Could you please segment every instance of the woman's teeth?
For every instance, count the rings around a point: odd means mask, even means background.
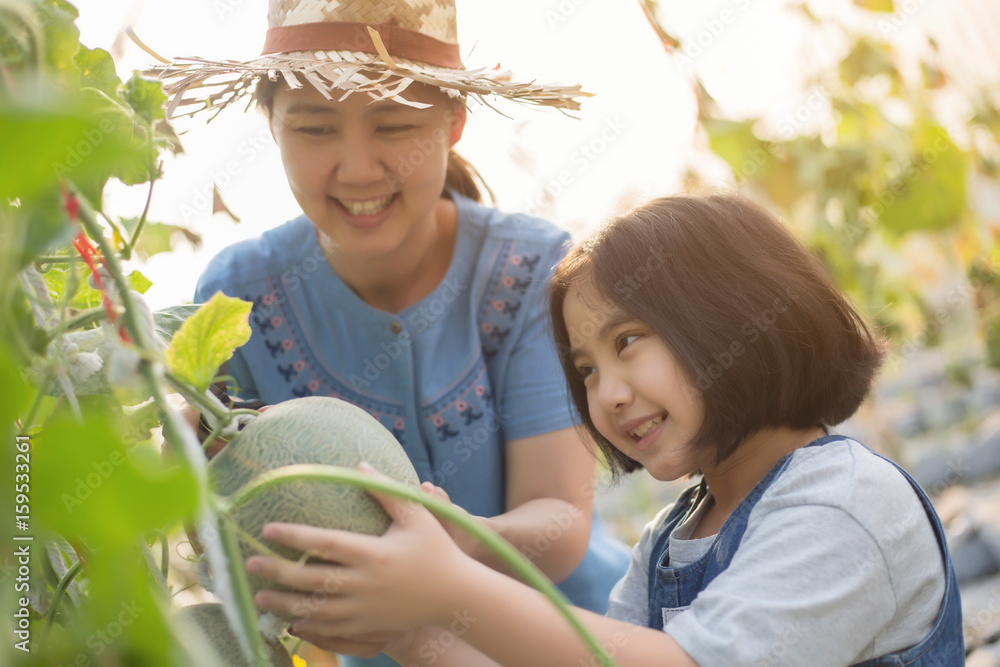
[[[631,435],[641,438],[651,431],[663,421],[664,417],[661,415],[650,420],[642,424],[638,427],[630,432]]]
[[[386,197],[378,199],[363,201],[357,201],[337,200],[350,214],[360,216],[368,216],[376,214],[382,211],[393,201],[394,194]]]

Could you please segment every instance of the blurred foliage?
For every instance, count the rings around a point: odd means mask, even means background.
[[[887,333],[895,346],[910,349],[942,344],[948,335],[967,336],[949,323],[964,321],[962,311],[974,312],[975,334],[991,365],[1000,369],[1000,283],[997,279],[1000,251],[995,212],[985,214],[974,206],[976,189],[999,187],[997,160],[1000,155],[1000,96],[989,88],[971,91],[957,87],[943,68],[933,40],[926,38],[918,67],[894,45],[884,13],[896,11],[892,0],[854,0],[870,30],[835,25],[848,47],[834,69],[809,73],[801,88],[806,97],[798,108],[776,121],[770,117],[732,118],[722,113],[696,73],[692,82],[699,99],[699,123],[710,150],[729,163],[738,188],[770,203],[829,268],[836,279]],[[640,0],[668,52],[679,51],[682,41],[670,35],[663,13],[654,0]],[[806,29],[816,33],[802,43],[830,45],[820,34],[831,30],[829,19],[819,20],[804,3],[793,9],[802,12]],[[940,111],[958,106],[971,110],[959,122]],[[889,366],[901,363],[905,355],[891,355]],[[702,180],[692,172],[689,184],[697,188]]]
[[[191,665],[205,662],[173,628],[167,536],[212,509],[198,440],[165,398],[171,390],[198,404],[205,381],[247,336],[246,304],[230,305],[241,312],[228,318],[201,316],[199,306],[176,306],[151,314],[141,295],[152,285],[140,271],[123,268],[123,261],[171,250],[172,241],[183,236],[196,245],[199,236],[177,225],[147,221],[145,209],[139,216],[115,220],[104,211],[105,186],[111,181],[151,188],[159,176],[162,151],[180,151],[177,136],[164,118],[166,97],[159,83],[135,73],[123,83],[108,52],[80,45],[76,9],[64,0],[0,0],[0,383],[5,391],[0,406],[5,469],[17,477],[0,486],[1,506],[12,508],[21,524],[8,515],[0,527],[0,612],[8,639],[0,650],[0,665]],[[214,342],[211,356],[191,345],[175,345],[169,361],[164,354],[168,342],[193,318],[203,339]],[[228,406],[199,405],[224,424],[231,416]],[[166,469],[160,462],[161,445],[173,449],[175,465]],[[175,368],[199,381],[198,388],[169,375]],[[203,545],[228,562],[218,538]],[[230,576],[242,576],[242,562],[230,558]],[[248,626],[239,630],[246,638],[258,632]],[[158,559],[149,546],[158,543]]]

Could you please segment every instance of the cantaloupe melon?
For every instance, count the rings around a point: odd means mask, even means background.
[[[184,607],[173,613],[173,620],[178,625],[182,639],[188,650],[201,659],[201,663],[215,665],[219,667],[251,667],[251,663],[246,659],[241,649],[237,637],[232,630],[221,603],[203,603]],[[293,667],[293,660],[285,648],[278,640],[271,640],[264,643],[268,653],[266,657],[272,667]]]
[[[208,465],[211,486],[219,494],[230,495],[263,472],[290,465],[309,463],[341,466],[353,469],[366,460],[379,471],[399,481],[417,486],[419,479],[405,452],[394,436],[372,416],[354,405],[333,397],[307,397],[287,401],[270,407],[247,426]],[[323,481],[303,480],[272,486],[234,510],[232,516],[242,531],[281,555],[294,560],[301,558],[301,552],[260,538],[261,527],[268,522],[302,523],[381,536],[387,529],[391,521],[378,502],[362,489]],[[280,588],[274,581],[249,574],[251,588],[255,592],[261,588]],[[251,540],[240,539],[244,559],[259,552]]]

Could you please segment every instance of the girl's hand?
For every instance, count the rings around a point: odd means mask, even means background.
[[[300,618],[292,625],[292,631],[316,637],[355,637],[364,633],[407,630],[419,626],[447,623],[453,610],[460,606],[458,600],[474,583],[470,569],[476,564],[462,553],[433,515],[420,506],[377,493],[371,493],[383,506],[392,520],[389,530],[381,537],[295,524],[266,524],[262,531],[263,537],[322,558],[326,563],[297,563],[266,556],[254,556],[247,560],[247,569],[305,594],[262,589],[255,595],[255,603],[262,609],[281,611]],[[369,467],[358,466],[362,471],[375,472]]]
[[[441,519],[440,523],[459,548],[468,555],[479,560],[483,554],[481,543],[468,533],[447,520]],[[424,481],[420,486],[421,490],[439,499],[450,503],[450,497],[444,489],[428,481]],[[497,531],[490,518],[474,516],[476,520],[492,530]]]

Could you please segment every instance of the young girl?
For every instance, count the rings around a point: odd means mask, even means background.
[[[608,618],[581,611],[583,619],[620,665],[961,665],[964,660],[959,594],[942,528],[927,496],[899,466],[826,427],[850,418],[868,392],[884,354],[884,345],[836,288],[821,265],[766,211],[736,196],[661,198],[610,223],[577,247],[559,265],[549,287],[556,341],[572,398],[587,428],[617,474],[644,468],[662,482],[697,474],[701,479],[649,522],[633,552],[630,570],[612,591]],[[303,549],[314,549],[336,564],[299,566],[254,556],[247,568],[307,592],[338,581],[335,592],[292,626],[292,632],[319,645],[338,646],[338,636],[425,626],[388,647],[401,664],[555,666],[597,664],[563,618],[537,592],[462,555],[432,515],[382,497],[395,525],[381,538],[276,523],[265,527],[264,536]],[[256,599],[261,608],[294,610],[304,596],[263,590]]]

